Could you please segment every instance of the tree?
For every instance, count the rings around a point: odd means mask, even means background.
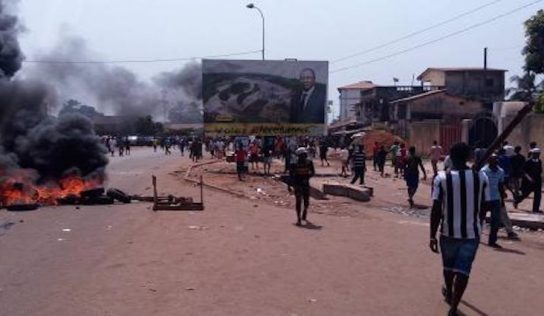
[[[515,83],[516,87],[509,88],[506,90],[509,100],[516,101],[529,101],[534,100],[537,95],[541,92],[544,82],[536,83],[536,74],[533,72],[527,72],[522,76],[515,75],[510,78],[511,83]]]
[[[98,116],[104,116],[104,114],[96,111],[94,107],[84,104],[79,101],[74,99],[70,99],[63,103],[63,106],[59,113],[59,117],[66,114],[75,114],[75,113],[83,115],[91,119]]]
[[[524,23],[525,25],[526,45],[522,52],[525,57],[525,65],[524,67],[527,72],[533,72],[537,74],[544,74],[544,10],[539,10],[538,12]]]
[[[536,101],[535,112],[544,112],[544,79],[537,84],[537,76],[544,73],[544,10],[540,10],[533,16],[524,22],[525,30],[526,44],[522,52],[525,58],[525,63],[524,68],[525,72],[523,76],[512,76],[511,81],[516,83],[516,87],[507,89],[507,94],[510,100],[523,101]]]
[[[162,133],[164,128],[162,124],[157,122],[154,122],[151,116],[147,115],[149,116],[144,117],[140,117],[136,120],[135,127],[136,133],[140,135],[144,135],[148,136],[155,135]]]

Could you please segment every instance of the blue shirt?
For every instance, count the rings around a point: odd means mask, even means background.
[[[505,174],[503,169],[497,166],[497,170],[494,171],[487,165],[480,170],[485,173],[488,178],[489,187],[489,191],[490,201],[494,201],[501,200],[501,197],[499,189],[499,185],[504,182]]]
[[[511,165],[511,157],[509,157],[506,155],[500,155],[498,158],[498,165],[503,169],[505,177],[509,177],[511,173],[512,169]]]

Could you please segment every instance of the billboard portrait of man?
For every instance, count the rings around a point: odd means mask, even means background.
[[[310,68],[306,68],[301,71],[299,76],[300,84],[300,89],[294,93],[291,103],[290,118],[291,123],[324,123],[326,100],[327,94],[325,85],[316,84],[316,75],[314,70]]]
[[[272,136],[277,135],[322,135],[325,127],[325,113],[327,98],[328,68],[328,62],[324,61],[256,60],[216,60],[204,59],[202,63],[202,90],[205,131],[206,135],[229,135],[233,136],[244,135]]]

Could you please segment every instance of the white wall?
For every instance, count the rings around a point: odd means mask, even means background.
[[[356,116],[353,110],[355,104],[360,102],[360,89],[341,89],[339,98],[340,102],[340,111],[339,116],[341,121],[352,119],[356,119]]]

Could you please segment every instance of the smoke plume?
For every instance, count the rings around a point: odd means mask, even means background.
[[[200,104],[201,94],[201,68],[199,63],[194,62],[188,64],[180,70],[160,73],[150,82],[142,80],[132,71],[124,67],[106,63],[86,63],[81,61],[87,61],[100,60],[100,56],[92,51],[83,38],[63,34],[57,45],[50,51],[36,55],[35,59],[52,62],[35,64],[27,72],[30,77],[45,77],[54,85],[60,100],[77,99],[92,105],[100,111],[105,113],[126,116],[144,116],[151,115],[157,118],[167,119],[163,112],[181,108],[183,113],[194,116],[194,104]],[[54,61],[80,61],[74,63],[58,63]],[[199,117],[192,120],[202,121]],[[57,103],[56,108],[61,106]]]
[[[15,171],[21,169],[26,169],[37,175],[35,181],[46,181],[58,179],[67,171],[77,169],[83,176],[102,172],[107,163],[105,147],[101,145],[100,138],[94,133],[91,122],[82,116],[67,115],[57,119],[47,116],[47,109],[50,104],[55,102],[55,95],[50,86],[42,82],[34,80],[13,80],[14,75],[20,70],[24,57],[21,51],[17,37],[20,26],[16,16],[7,10],[8,4],[13,5],[15,1],[0,0],[0,185],[3,177],[8,176]]]

